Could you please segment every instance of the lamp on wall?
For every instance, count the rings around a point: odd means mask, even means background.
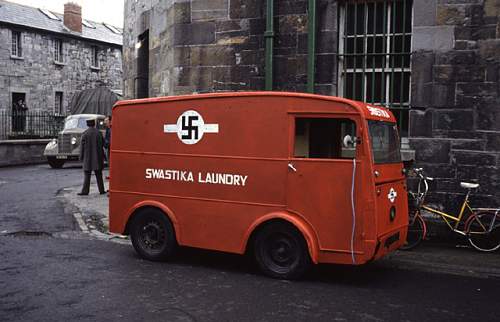
[[[141,48],[142,46],[142,40],[139,40],[135,45],[135,49],[137,49],[137,50]]]

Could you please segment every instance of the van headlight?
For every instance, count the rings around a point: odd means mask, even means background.
[[[72,137],[71,140],[71,144],[74,145],[78,142],[77,141],[76,137]]]

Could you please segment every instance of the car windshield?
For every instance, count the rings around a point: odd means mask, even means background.
[[[378,164],[385,163],[397,163],[401,162],[400,143],[399,137],[396,124],[392,123],[376,121],[368,121],[374,163]]]
[[[64,127],[65,130],[69,129],[82,128],[87,128],[86,124],[85,119],[81,118],[70,118],[66,120]]]
[[[86,124],[86,122],[88,118],[82,117],[78,118],[74,117],[66,120],[65,123],[64,128],[65,130],[79,128],[83,129],[87,129],[88,128]],[[104,129],[105,127],[104,120],[102,119],[97,119],[96,126],[99,129]]]

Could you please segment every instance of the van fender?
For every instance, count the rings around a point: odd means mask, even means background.
[[[244,239],[244,243],[240,252],[240,253],[244,253],[249,241],[250,237],[257,228],[262,224],[268,221],[275,219],[280,219],[288,222],[294,226],[300,231],[307,243],[311,259],[316,265],[318,262],[318,245],[316,233],[312,227],[307,221],[302,218],[292,214],[285,212],[273,212],[258,218],[248,229],[245,234]]]
[[[164,212],[171,222],[174,227],[175,235],[177,241],[180,245],[181,235],[180,227],[178,221],[172,210],[164,204],[157,201],[151,200],[145,200],[136,204],[128,210],[128,217],[126,226],[128,230],[128,225],[134,213],[141,208],[148,207],[152,207],[157,208]]]

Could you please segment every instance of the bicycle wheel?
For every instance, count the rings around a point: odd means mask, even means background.
[[[467,221],[466,226],[466,230],[469,242],[474,248],[480,251],[487,252],[495,251],[500,248],[500,215],[496,214],[492,211],[485,211],[473,214]]]
[[[426,226],[425,222],[418,211],[415,215],[411,216],[409,220],[408,230],[407,237],[406,241],[404,245],[399,248],[403,250],[408,250],[412,249],[418,245],[424,238],[426,230]]]

